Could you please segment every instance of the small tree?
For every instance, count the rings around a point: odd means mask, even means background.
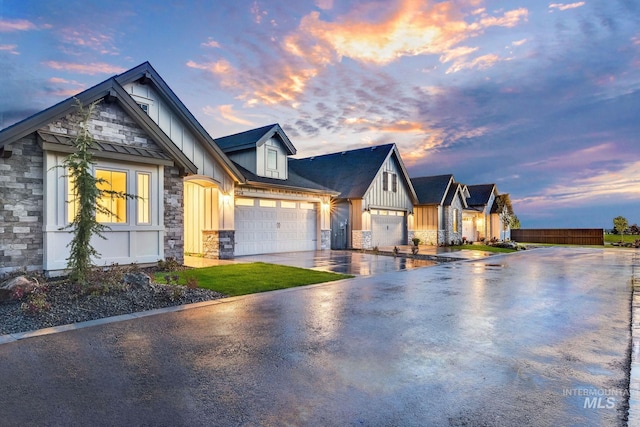
[[[519,219],[514,213],[511,219],[510,226],[511,229],[519,229],[521,228],[521,224]]]
[[[497,209],[499,217],[501,222],[503,234],[503,241],[506,236],[506,232],[512,224],[515,218],[517,221],[517,218],[514,213],[512,207],[510,199],[509,194],[501,194],[496,197],[496,201]]]
[[[80,117],[80,124],[77,135],[73,141],[75,152],[67,156],[60,167],[65,167],[70,181],[73,185],[74,196],[76,209],[72,222],[64,228],[72,230],[73,238],[69,244],[70,252],[67,262],[67,267],[70,271],[70,279],[76,283],[85,284],[92,265],[92,257],[99,257],[99,254],[90,243],[93,234],[105,239],[102,233],[111,228],[98,222],[96,218],[96,213],[113,214],[108,208],[96,202],[103,196],[132,198],[136,196],[110,190],[100,189],[100,184],[107,182],[95,177],[92,170],[95,163],[91,151],[96,146],[88,128],[88,124],[96,103],[92,103],[85,109],[77,98],[76,100],[77,113]]]
[[[627,218],[620,216],[613,218],[614,229],[621,235],[621,239],[620,242],[623,242],[623,237],[624,233],[627,228],[628,224]]]

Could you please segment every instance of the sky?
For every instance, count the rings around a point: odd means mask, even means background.
[[[522,228],[612,228],[612,218],[622,214],[631,224],[640,223],[640,3],[636,0],[590,0],[562,3],[541,0],[357,1],[319,0],[148,1],[0,0],[0,129],[148,60],[213,138],[224,136],[278,122],[303,157],[396,142],[410,177],[453,174],[456,180],[469,185],[495,183],[500,193],[509,193]]]

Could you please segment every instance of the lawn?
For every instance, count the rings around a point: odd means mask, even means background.
[[[452,248],[470,250],[484,251],[488,252],[499,253],[508,253],[517,251],[515,249],[503,248],[488,245],[472,244],[462,245],[452,246]]]
[[[621,241],[621,237],[623,238],[625,243],[633,243],[637,240],[640,239],[640,235],[630,235],[624,234],[626,235],[621,236],[617,234],[605,234],[604,239],[605,237],[605,244],[618,243]]]
[[[213,290],[229,296],[235,296],[281,289],[327,282],[349,278],[354,276],[327,272],[258,262],[254,263],[233,264],[186,270],[177,272],[159,272],[155,274],[155,281],[159,283],[167,283],[166,276],[169,276],[171,283],[175,283],[174,276],[178,277],[177,283],[183,285],[190,282],[200,288]]]

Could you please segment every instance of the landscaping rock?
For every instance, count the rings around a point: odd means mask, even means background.
[[[133,287],[140,287],[149,286],[152,281],[150,276],[145,273],[141,272],[135,272],[131,273],[126,273],[124,276],[124,282],[129,285]]]
[[[4,282],[0,287],[0,301],[7,301],[13,299],[18,299],[32,292],[38,284],[37,281],[29,279],[24,276],[19,276]]]

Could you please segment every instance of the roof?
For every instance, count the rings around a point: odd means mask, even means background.
[[[471,185],[467,186],[470,196],[466,203],[470,206],[485,206],[488,204],[491,197],[495,189],[495,184],[481,184],[479,185]]]
[[[123,85],[137,81],[141,81],[147,84],[151,84],[163,97],[165,101],[169,103],[173,110],[186,124],[191,131],[213,158],[218,160],[227,173],[239,181],[243,181],[244,178],[236,167],[217,145],[214,140],[172,90],[152,66],[149,62],[145,62],[115,77],[118,82]]]
[[[137,104],[117,81],[114,76],[80,93],[74,97],[68,98],[58,103],[0,131],[0,149],[34,132],[54,120],[65,116],[75,111],[78,100],[84,106],[99,100],[105,100],[105,102],[117,102],[122,109],[155,141],[157,145],[167,152],[181,170],[193,173],[197,173],[197,168],[173,142],[158,126]]]
[[[411,180],[418,199],[418,204],[425,205],[439,205],[444,203],[445,196],[454,178],[452,174],[442,175],[412,178]]]
[[[216,143],[224,153],[229,153],[249,149],[254,149],[273,137],[277,137],[283,144],[287,151],[287,155],[292,155],[296,154],[296,149],[284,132],[280,125],[276,123],[258,128],[231,135],[214,139]]]
[[[395,144],[386,144],[376,146],[311,157],[300,159],[291,159],[289,163],[289,172],[294,171],[308,179],[329,188],[337,190],[340,198],[362,198],[371,185],[383,164],[389,156],[395,155],[408,187],[411,196],[414,201],[416,196]]]
[[[270,187],[277,187],[301,190],[333,195],[338,195],[338,192],[311,181],[297,174],[289,168],[288,179],[285,180],[272,178],[262,177],[255,174],[238,164],[234,164],[242,173],[246,179],[246,184],[251,185],[256,185],[264,184]],[[290,163],[294,159],[288,159]]]
[[[147,163],[162,164],[172,164],[171,159],[166,153],[144,147],[108,142],[94,139],[94,143],[95,149],[93,149],[94,154],[99,152],[105,156],[113,159],[130,160]],[[43,148],[47,149],[55,147],[56,150],[71,153],[75,152],[75,148],[72,137],[64,135],[41,131],[36,132],[43,144]]]
[[[464,184],[453,182],[448,191],[444,201],[444,206],[448,206],[452,205],[454,199],[457,194],[460,194],[461,200],[462,200],[463,208],[467,208],[467,203],[466,198],[464,192],[465,187]]]

